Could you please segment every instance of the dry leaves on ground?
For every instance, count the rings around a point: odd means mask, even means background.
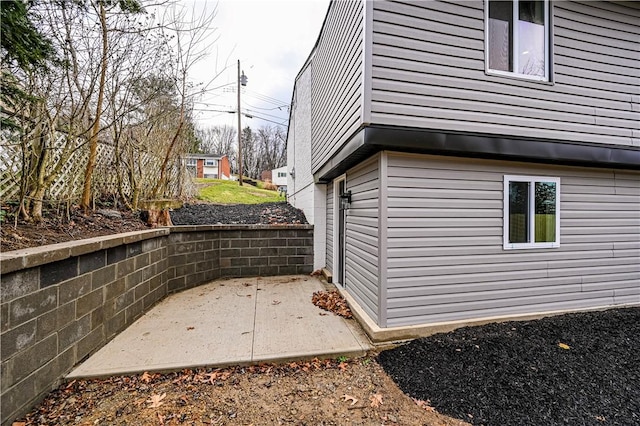
[[[319,291],[313,293],[312,300],[313,304],[323,309],[345,318],[352,318],[353,316],[351,311],[347,303],[337,290],[333,290],[329,291]]]
[[[129,376],[116,376],[106,379],[79,380],[64,384],[45,398],[40,405],[20,421],[26,426],[129,424],[147,426],[190,424],[241,425],[322,424],[327,426],[348,424],[458,426],[464,423],[420,408],[400,391],[374,360],[368,359],[299,361],[277,365],[271,364],[217,368],[187,369],[170,373],[146,373]]]

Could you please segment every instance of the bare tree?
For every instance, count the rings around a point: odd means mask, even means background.
[[[168,167],[172,159],[180,161],[179,157],[186,152],[187,139],[184,134],[185,123],[193,108],[194,97],[201,92],[189,79],[189,72],[196,64],[205,58],[215,40],[210,40],[212,25],[216,12],[204,13],[196,17],[195,9],[191,12],[194,19],[189,23],[185,19],[187,12],[184,8],[178,10],[177,6],[170,9],[170,19],[167,20],[173,23],[164,29],[175,37],[175,51],[176,65],[174,72],[175,89],[179,97],[179,114],[176,129],[168,145],[164,151],[164,157],[161,164],[158,179],[152,190],[152,196],[156,197],[165,195],[168,183]]]
[[[73,1],[31,2],[34,28],[51,42],[52,49],[60,59],[56,66],[38,72],[17,69],[10,76],[25,94],[22,104],[12,107],[18,124],[10,135],[4,130],[0,153],[15,162],[13,177],[3,172],[2,176],[19,181],[21,214],[25,218],[40,219],[45,198],[65,194],[68,202],[79,202],[87,210],[95,197],[108,194],[135,209],[140,198],[180,194],[183,186],[175,180],[181,178],[182,156],[198,144],[191,111],[193,102],[213,84],[209,82],[198,85],[191,82],[189,74],[195,64],[202,59],[215,41],[210,37],[214,13],[192,13],[193,20],[177,1],[165,0],[154,9],[158,14],[143,14],[141,6],[151,4],[146,0],[105,1],[101,0]],[[233,153],[228,146],[223,149]]]
[[[237,142],[237,130],[234,126],[222,125],[220,126],[215,126],[202,129],[196,131],[196,135],[199,141],[198,150],[203,153],[226,155],[229,159],[233,173],[237,172]]]

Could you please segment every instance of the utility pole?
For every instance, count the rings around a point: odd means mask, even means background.
[[[243,178],[242,147],[241,134],[242,130],[241,125],[241,75],[240,60],[236,63],[238,64],[237,93],[237,105],[238,127],[238,152],[239,174],[239,186],[243,186]]]

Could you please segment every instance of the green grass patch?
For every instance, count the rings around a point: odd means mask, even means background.
[[[261,189],[245,183],[241,188],[237,181],[232,181],[212,179],[195,179],[196,182],[200,187],[198,198],[205,201],[222,204],[258,204],[270,202],[284,201],[284,198],[279,196],[277,191],[273,191]]]

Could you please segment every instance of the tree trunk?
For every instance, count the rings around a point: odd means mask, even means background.
[[[43,202],[45,190],[45,185],[40,185],[30,194],[31,200],[31,215],[32,219],[36,222],[42,221],[43,217],[42,211],[43,207]]]
[[[160,177],[158,181],[154,186],[152,190],[152,197],[157,198],[160,196],[165,196],[164,191],[166,190],[167,182],[166,171],[170,158],[173,149],[179,138],[184,122],[184,97],[183,99],[180,111],[180,119],[178,127],[166,152],[160,171]]]
[[[86,214],[90,208],[92,175],[95,165],[97,155],[98,133],[100,129],[100,122],[104,95],[107,65],[108,42],[107,37],[107,32],[106,13],[103,2],[98,2],[100,13],[100,24],[101,22],[103,48],[102,55],[100,79],[98,90],[98,97],[95,120],[92,127],[89,143],[89,156],[85,173],[81,206],[84,210]]]

